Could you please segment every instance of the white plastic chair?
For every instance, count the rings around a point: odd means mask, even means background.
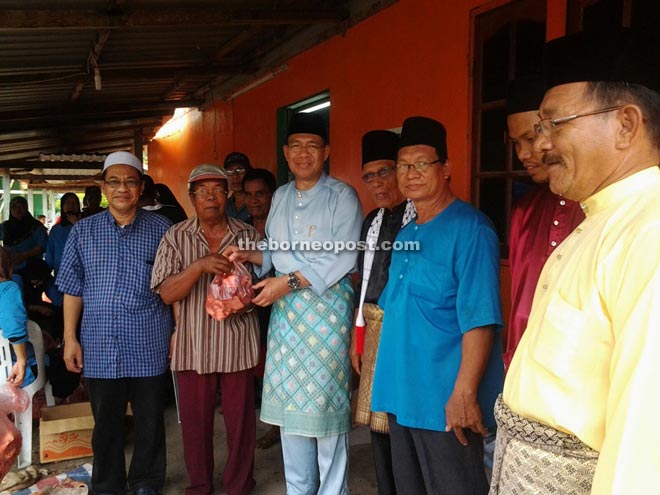
[[[42,332],[36,321],[28,320],[27,324],[28,338],[33,347],[37,363],[37,376],[35,381],[22,389],[32,398],[41,388],[45,388],[46,403],[49,407],[55,405],[51,384],[46,380],[45,355]],[[22,447],[18,459],[18,468],[24,468],[32,463],[32,423],[33,405],[31,399],[30,403],[25,412],[15,414],[15,423],[22,436]],[[0,337],[0,384],[5,383],[12,367],[11,346],[7,339]]]

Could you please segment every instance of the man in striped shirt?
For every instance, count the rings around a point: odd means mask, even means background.
[[[175,332],[171,368],[175,371],[179,388],[179,407],[182,426],[184,456],[190,482],[185,495],[205,495],[213,493],[213,428],[217,389],[221,385],[223,411],[227,434],[228,455],[223,477],[224,490],[229,495],[247,495],[254,487],[254,454],[256,439],[256,418],[254,410],[254,368],[258,362],[259,344],[259,326],[256,312],[237,313],[219,322],[206,314],[205,305],[208,288],[214,277],[232,271],[232,264],[221,254],[227,246],[258,241],[262,238],[255,229],[241,221],[226,216],[228,182],[226,172],[218,166],[205,164],[193,168],[188,181],[191,200],[197,215],[170,228],[161,242],[154,267],[151,286],[167,304],[178,303],[177,328]]]

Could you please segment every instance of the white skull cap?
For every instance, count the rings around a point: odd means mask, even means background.
[[[109,154],[104,161],[103,172],[105,172],[110,166],[115,165],[125,165],[130,166],[138,170],[142,175],[143,171],[143,167],[141,162],[136,156],[129,152],[123,151],[117,151]]]

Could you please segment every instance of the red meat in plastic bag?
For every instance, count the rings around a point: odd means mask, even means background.
[[[233,314],[241,311],[251,302],[254,297],[254,291],[252,287],[252,276],[242,263],[238,262],[234,262],[234,269],[230,273],[223,276],[216,276],[209,287],[206,302],[206,312],[216,320],[222,320]]]
[[[24,390],[9,383],[0,384],[0,410],[6,414],[9,414],[15,412],[22,412],[26,410],[30,403],[31,398]]]
[[[22,442],[21,434],[14,424],[6,415],[12,412],[23,412],[29,405],[30,398],[25,391],[8,383],[4,383],[0,388],[0,480],[9,472],[21,450]]]

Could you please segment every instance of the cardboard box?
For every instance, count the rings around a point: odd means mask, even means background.
[[[90,402],[41,408],[40,431],[40,463],[45,463],[70,459],[92,456],[91,440],[94,423]]]

